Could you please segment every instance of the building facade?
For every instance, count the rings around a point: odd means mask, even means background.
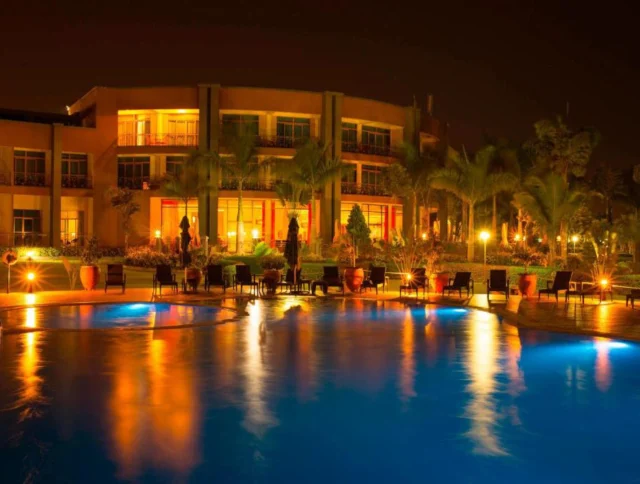
[[[205,84],[192,87],[116,88],[96,87],[68,108],[68,116],[0,111],[0,246],[81,244],[94,234],[104,246],[122,246],[125,237],[117,214],[110,206],[106,193],[110,187],[119,186],[134,189],[142,210],[134,216],[132,243],[153,242],[157,234],[169,243],[179,236],[179,221],[186,208],[176,200],[163,196],[158,187],[164,174],[177,172],[188,154],[195,150],[225,152],[220,133],[241,123],[246,131],[255,133],[259,163],[264,164],[256,181],[243,190],[243,217],[246,236],[277,245],[286,239],[287,213],[273,190],[274,179],[266,159],[292,158],[299,141],[309,138],[329,143],[331,154],[354,166],[344,177],[324,189],[317,204],[300,211],[301,236],[309,238],[310,211],[315,210],[318,233],[327,242],[345,225],[353,203],[361,205],[374,239],[387,239],[393,231],[413,231],[406,211],[419,210],[386,193],[383,187],[384,168],[398,160],[401,143],[410,142],[422,148],[439,143],[438,124],[427,109],[403,107],[333,92],[308,92]],[[187,210],[195,243],[201,243],[203,237],[232,250],[235,246],[238,204],[235,181],[221,178],[219,192],[190,201]]]

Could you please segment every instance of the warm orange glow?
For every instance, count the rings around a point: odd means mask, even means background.
[[[490,233],[487,231],[481,231],[480,234],[480,239],[484,242],[486,242],[490,237]]]
[[[515,238],[514,236],[515,241],[520,241],[521,239],[521,238],[520,234],[515,234]]]
[[[31,272],[30,271],[27,275],[27,279],[30,281],[34,281],[35,279],[35,273]]]
[[[427,239],[427,235],[426,233],[422,233],[422,239],[425,240]]]
[[[579,241],[579,236],[577,235],[573,235],[571,238],[571,240],[574,244]]]
[[[155,233],[155,238],[157,239],[161,238],[161,232],[160,230],[156,230]]]
[[[606,279],[602,279],[601,278],[600,283],[603,287],[605,287],[608,285],[609,281]]]
[[[401,347],[402,359],[400,370],[400,390],[402,400],[406,402],[411,398],[416,396],[414,385],[415,371],[414,336],[414,323],[411,315],[411,311],[408,307],[405,313],[405,317],[402,328],[402,343]]]
[[[610,388],[612,376],[611,373],[611,368],[609,356],[609,347],[610,339],[599,337],[594,337],[597,354],[596,359],[595,378],[597,387],[601,392],[605,392]]]
[[[407,281],[411,281],[412,279],[412,274],[408,273],[406,275],[406,279]]]

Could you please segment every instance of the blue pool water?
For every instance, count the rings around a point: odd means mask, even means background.
[[[286,300],[250,302],[233,323],[156,331],[51,331],[3,334],[0,344],[0,466],[2,483],[25,482],[447,482],[476,483],[637,482],[640,477],[637,462],[640,445],[640,347],[633,343],[516,329],[488,313],[454,308],[408,308],[389,302]]]

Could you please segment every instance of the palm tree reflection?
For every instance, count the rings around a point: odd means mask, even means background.
[[[402,327],[402,337],[401,352],[402,356],[399,381],[401,396],[402,401],[406,402],[417,395],[414,387],[415,371],[414,332],[414,324],[410,308],[405,309],[405,316]]]

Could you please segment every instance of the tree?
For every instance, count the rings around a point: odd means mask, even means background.
[[[294,187],[308,191],[311,195],[312,207],[310,221],[310,231],[314,254],[319,254],[321,239],[317,236],[316,223],[316,197],[328,184],[340,178],[343,170],[343,162],[338,158],[332,158],[329,154],[329,145],[316,142],[317,141],[309,140],[297,148],[294,158],[290,160],[274,159],[275,171]]]
[[[353,244],[355,251],[355,256],[358,257],[358,249],[364,244],[370,241],[370,237],[371,231],[367,224],[365,217],[359,205],[355,204],[350,212],[346,229],[353,239]]]
[[[189,201],[197,198],[202,194],[212,190],[214,188],[205,175],[202,169],[202,164],[205,157],[198,152],[191,154],[184,162],[180,170],[177,174],[168,174],[161,185],[161,193],[166,196],[176,198],[184,204],[184,216],[188,216],[187,210]]]
[[[570,129],[563,121],[560,116],[553,120],[542,120],[535,123],[535,138],[528,143],[528,148],[534,154],[537,174],[542,174],[549,169],[560,175],[564,181],[569,181],[569,174],[579,178],[585,176],[587,166],[593,151],[599,141],[599,133],[591,128],[582,128],[575,130]]]
[[[497,151],[494,146],[490,145],[483,148],[470,160],[464,148],[461,155],[452,150],[449,157],[453,162],[453,168],[447,168],[436,170],[431,179],[431,184],[433,188],[446,190],[459,198],[463,204],[463,213],[466,205],[468,212],[467,222],[468,226],[467,255],[468,261],[473,261],[475,244],[474,219],[474,209],[476,204],[486,200],[496,193],[510,189],[517,183],[516,177],[509,173],[491,173],[491,163]]]
[[[627,198],[627,191],[623,181],[621,172],[610,167],[610,165],[602,164],[597,167],[595,172],[592,185],[600,197],[605,203],[605,217],[609,223],[613,223],[613,202]]]
[[[122,225],[125,241],[125,252],[128,248],[128,242],[131,230],[131,224],[132,218],[135,213],[139,212],[141,208],[139,203],[135,201],[135,192],[127,188],[113,187],[108,190],[107,195],[112,207],[119,212],[122,218]]]
[[[385,183],[387,189],[394,195],[408,201],[411,208],[409,215],[411,222],[411,232],[405,235],[410,239],[416,237],[417,227],[417,206],[421,197],[428,208],[429,202],[430,176],[437,167],[437,159],[434,153],[428,151],[421,155],[418,149],[410,143],[404,143],[403,148],[403,155],[399,162],[393,164],[388,168]]]
[[[289,215],[292,216],[297,216],[299,207],[308,205],[311,200],[311,195],[309,190],[299,187],[297,187],[290,183],[291,182],[280,182],[275,185],[274,189],[283,208],[290,210]]]
[[[556,238],[560,234],[561,224],[568,220],[579,207],[584,199],[584,194],[579,191],[570,189],[569,183],[556,173],[549,173],[543,178],[532,176],[526,179],[523,190],[514,195],[514,202],[529,214],[533,221],[537,223],[546,235],[549,243],[550,253],[549,263],[553,264],[556,257]]]
[[[257,180],[260,169],[260,165],[257,158],[256,141],[255,134],[243,129],[239,129],[225,138],[225,144],[228,146],[231,156],[218,156],[217,161],[222,171],[223,179],[233,182],[238,193],[238,203],[236,239],[236,253],[240,254],[244,253],[244,242],[245,236],[243,216],[243,190],[245,185],[253,181]]]

